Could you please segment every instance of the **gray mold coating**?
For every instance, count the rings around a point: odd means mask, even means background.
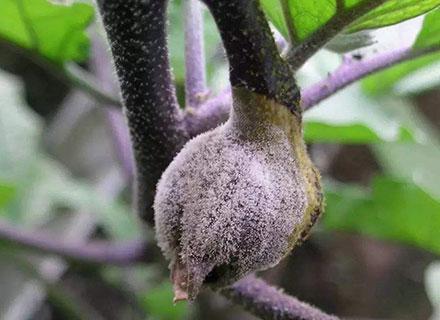
[[[234,106],[230,119],[224,124],[189,141],[168,167],[159,181],[154,205],[156,232],[158,243],[165,255],[171,262],[172,278],[181,278],[189,299],[193,299],[204,282],[215,287],[221,287],[232,283],[250,272],[268,268],[278,263],[291,249],[292,236],[304,219],[307,203],[305,183],[289,135],[283,127],[264,120],[266,110],[260,111],[258,106],[250,106],[238,101],[235,96]]]

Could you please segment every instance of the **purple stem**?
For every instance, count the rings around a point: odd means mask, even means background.
[[[125,120],[120,109],[112,108],[104,108],[105,114],[111,134],[115,153],[122,168],[125,177],[128,183],[132,181],[134,174],[134,158],[130,143],[129,131]],[[100,37],[96,35],[92,44],[92,57],[91,61],[92,69],[104,90],[110,92],[114,92],[118,90],[118,88],[109,56],[105,45]]]
[[[20,229],[4,222],[0,222],[0,229],[1,241],[5,241],[11,244],[19,245],[24,247],[43,252],[59,255],[72,260],[92,263],[118,265],[130,265],[136,263],[146,262],[148,250],[147,243],[143,240],[134,240],[121,243],[95,242],[86,244],[80,243],[63,243],[60,239],[56,239],[42,233],[42,231],[29,231]]]
[[[0,221],[0,229],[1,241],[50,254],[55,254],[74,261],[101,264],[124,266],[132,265],[138,263],[146,263],[151,262],[151,254],[153,250],[146,241],[140,239],[117,243],[101,242],[92,242],[87,244],[79,243],[64,243],[58,239],[45,234],[41,230],[33,231],[23,230]],[[274,320],[337,320],[337,317],[328,315],[319,310],[284,293],[266,283],[260,279],[251,276],[239,281],[230,287],[222,290],[222,294],[235,303],[243,306],[246,310],[263,319]]]
[[[306,110],[316,105],[323,100],[329,97],[349,85],[373,73],[390,67],[402,62],[440,51],[440,45],[419,49],[403,48],[381,54],[366,60],[357,61],[355,60],[347,60],[330,76],[303,90],[301,96],[301,104],[303,109]],[[186,114],[185,119],[188,130],[193,136],[217,126],[227,118],[232,101],[230,91],[226,90],[202,105],[194,112]]]
[[[264,320],[271,320],[275,319],[280,320],[336,320],[340,318],[326,314],[316,308],[282,292],[278,289],[270,286],[264,281],[253,276],[250,276],[237,282],[232,286],[222,290],[221,293],[233,302],[243,306],[247,310],[258,317]]]
[[[112,140],[114,147],[115,153],[122,168],[125,177],[129,183],[133,180],[134,174],[134,159],[132,150],[130,146],[130,139],[128,129],[124,118],[122,113],[118,110],[106,110],[106,117],[112,136]]]
[[[440,50],[440,46],[434,46],[415,50],[410,47],[398,49],[393,51],[384,53],[373,57],[367,60],[360,60],[346,59],[340,67],[326,78],[306,89],[302,91],[302,108],[306,110],[351,84],[375,72],[388,68],[401,62],[417,58],[421,56],[433,53]]]
[[[187,106],[196,107],[202,102],[208,91],[206,84],[205,56],[204,47],[203,18],[201,5],[199,0],[184,0],[185,12],[184,26],[185,34],[185,82],[186,104]]]
[[[193,137],[214,127],[226,121],[228,117],[232,102],[231,92],[230,87],[216,96],[210,99],[205,103],[199,106],[199,108],[195,110],[187,111],[186,115],[184,119],[186,127],[190,137]]]

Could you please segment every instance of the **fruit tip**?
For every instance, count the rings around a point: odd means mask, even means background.
[[[182,301],[187,301],[189,297],[188,294],[188,292],[180,287],[181,286],[174,286],[174,294],[173,303],[175,306],[177,302]]]

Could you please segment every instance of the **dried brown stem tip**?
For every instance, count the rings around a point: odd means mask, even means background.
[[[173,265],[171,273],[171,278],[173,285],[174,296],[173,301],[175,303],[179,301],[184,301],[189,299],[188,292],[188,286],[186,269],[183,265],[182,267],[180,260],[177,260]]]

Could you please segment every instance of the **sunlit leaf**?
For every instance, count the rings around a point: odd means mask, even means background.
[[[86,34],[85,30],[92,20],[94,15],[94,10],[92,6],[84,3],[74,3],[70,6],[60,5],[56,5],[46,0],[2,0],[0,14],[0,40],[2,39],[13,42],[17,45],[36,52],[55,62],[60,62],[72,60],[77,61],[83,60],[87,57],[89,48],[89,40]]]
[[[287,38],[288,32],[286,26],[290,24],[293,28],[291,33],[295,36],[294,42],[298,43],[302,42],[315,32],[326,25],[330,20],[345,19],[350,19],[360,7],[368,5],[369,2],[374,3],[374,0],[347,0],[343,1],[331,0],[262,0],[261,3],[263,8],[271,21],[280,32]],[[440,5],[440,0],[388,0],[384,4],[380,5],[351,23],[345,30],[347,32],[355,32],[368,29],[374,29],[398,23],[423,14],[435,8]],[[283,13],[281,1],[286,1],[285,7],[287,12]],[[285,17],[291,20],[286,24]]]
[[[422,28],[414,44],[414,48],[420,48],[429,47],[434,45],[439,46],[440,44],[440,9],[436,9],[426,15]]]
[[[361,30],[378,28],[398,23],[425,13],[435,8],[440,5],[440,0],[388,0],[382,5],[363,16],[352,24],[348,29],[348,31],[353,32]]]

